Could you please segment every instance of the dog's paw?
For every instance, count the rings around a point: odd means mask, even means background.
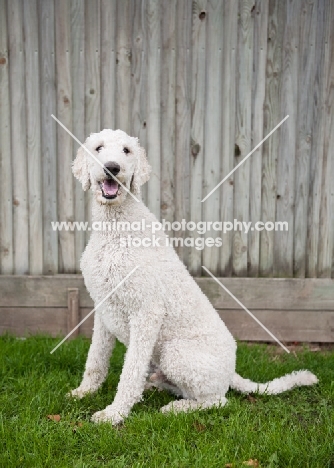
[[[76,389],[72,390],[68,393],[65,395],[69,398],[75,398],[80,399],[84,397],[86,395],[90,393],[90,391],[86,389],[83,389],[79,387]]]
[[[91,421],[95,423],[110,423],[113,425],[117,425],[122,423],[124,419],[124,417],[118,412],[114,410],[113,410],[111,406],[107,406],[104,410],[94,413],[92,417],[91,416]]]

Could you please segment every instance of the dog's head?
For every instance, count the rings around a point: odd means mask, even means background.
[[[106,204],[118,205],[122,203],[128,195],[129,191],[136,195],[140,195],[140,188],[149,178],[151,169],[147,161],[144,149],[140,146],[137,138],[131,137],[121,130],[114,130],[106,129],[98,133],[93,133],[86,140],[84,145],[88,151],[86,151],[84,147],[80,147],[74,160],[72,168],[74,176],[80,181],[84,190],[91,188],[99,203]]]

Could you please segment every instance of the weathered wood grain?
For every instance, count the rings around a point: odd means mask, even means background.
[[[221,155],[222,149],[221,130],[222,126],[221,122],[222,116],[222,70],[223,50],[224,46],[223,41],[223,3],[219,0],[208,0],[207,6],[206,51],[205,120],[203,174],[203,195],[207,195],[221,180]],[[202,214],[204,222],[220,220],[220,191],[218,188],[208,199],[203,202]],[[219,247],[214,246],[203,250],[203,265],[207,266],[210,265],[210,270],[214,275],[218,274],[219,264]],[[213,239],[219,236],[219,233],[215,231],[208,231],[204,237]]]
[[[132,41],[131,64],[131,108],[130,106],[132,129],[132,135],[139,138],[140,144],[143,148],[147,149],[147,101],[146,97],[148,92],[147,75],[147,62],[148,58],[147,49],[147,29],[146,2],[134,2],[133,7],[133,20]],[[147,205],[147,183],[142,188],[142,198]]]
[[[130,107],[131,105],[130,99],[131,95],[130,91],[131,81],[131,35],[132,29],[131,20],[133,8],[133,2],[128,0],[117,1],[116,26],[116,45],[117,49],[116,54],[116,111],[116,127],[128,133],[132,132],[131,131]]]
[[[237,96],[236,113],[235,166],[251,151],[251,120],[252,98],[252,74],[253,52],[253,35],[254,21],[251,12],[253,5],[253,0],[241,0],[239,4],[238,45],[238,54],[236,72],[236,90]],[[234,218],[241,222],[249,222],[249,204],[250,190],[254,190],[250,185],[250,158],[234,173]],[[247,276],[248,264],[248,241],[247,234],[241,230],[234,231],[233,246],[233,273],[238,276]]]
[[[50,308],[46,307],[41,308],[31,307],[22,308],[12,307],[0,307],[0,335],[1,335],[9,331],[17,336],[27,336],[38,333],[47,333],[54,337],[66,335],[67,329],[67,308]]]
[[[69,288],[67,292],[68,292],[68,301],[67,324],[67,332],[69,333],[78,325],[79,321],[79,288]],[[71,338],[78,336],[80,327],[72,331]]]
[[[32,274],[43,274],[43,230],[42,207],[42,176],[41,137],[40,126],[41,122],[40,109],[39,59],[39,49],[38,32],[39,28],[38,17],[37,0],[32,0],[30,3],[24,2],[23,18],[24,24],[25,46],[25,55],[26,115],[26,147],[28,170],[28,198],[29,220],[29,272]]]
[[[115,21],[117,0],[101,0],[100,13],[101,11],[101,95],[101,130],[107,128],[115,129],[115,111],[116,89],[115,85],[116,77],[116,33],[115,28],[111,26]]]
[[[334,314],[332,306],[334,298],[334,285],[332,279],[276,279],[244,278],[220,278],[221,282],[281,341],[299,341],[334,342]],[[50,333],[54,336],[64,335],[74,328],[76,324],[89,314],[93,307],[93,303],[84,286],[83,278],[78,275],[30,276],[9,276],[1,275],[0,280],[0,334],[9,331],[20,336],[30,333],[43,332]],[[212,279],[198,278],[197,283],[210,300],[233,334],[241,340],[260,341],[272,341],[265,331],[218,285]],[[94,318],[92,314],[80,327],[78,333],[90,336]]]
[[[196,223],[202,221],[203,211],[201,201],[203,197],[202,187],[204,163],[204,127],[203,123],[205,115],[206,95],[204,91],[206,87],[206,44],[207,10],[207,0],[199,0],[193,3],[192,34],[192,90],[191,113],[191,131],[190,194],[190,220]],[[189,271],[194,275],[201,276],[202,272],[202,251],[194,248],[189,252]],[[189,234],[195,239],[202,237],[195,231]]]
[[[100,36],[101,31],[100,26],[100,0],[85,0],[85,135],[88,136],[94,132],[98,132],[101,130],[100,109],[101,102],[100,85]],[[85,218],[91,224],[91,192],[85,192]],[[86,244],[90,236],[90,232],[86,230]]]
[[[2,13],[0,16],[0,220],[0,270],[2,274],[12,274],[14,269],[13,260],[13,214],[12,177],[12,161],[9,155],[11,155],[10,124],[11,119],[9,73],[9,56],[7,26],[7,6],[5,0],[0,0],[0,9]]]
[[[264,2],[256,1],[252,9],[252,14],[254,21],[253,63],[252,90],[252,135],[251,144],[252,148],[261,142],[265,135],[263,134],[264,122],[264,110],[266,71],[267,43],[268,17],[268,1]],[[261,145],[252,155],[250,161],[250,178],[249,219],[255,222],[261,220],[262,184],[262,158],[263,146]],[[259,275],[260,245],[260,232],[256,230],[250,230],[248,237],[248,276],[255,277]]]
[[[57,163],[56,140],[57,123],[50,116],[56,112],[56,89],[55,84],[56,78],[55,65],[54,2],[51,0],[39,0],[38,4],[38,8],[40,31],[39,30],[40,52],[41,124],[42,175],[43,183],[43,245],[44,273],[49,274],[53,274],[58,272],[58,233],[51,228],[51,222],[57,220]]]
[[[71,49],[70,26],[70,15],[69,4],[67,0],[61,0],[55,3],[55,33],[57,76],[57,117],[68,130],[72,131],[72,99],[71,76]],[[58,125],[57,130],[57,158],[58,178],[57,182],[58,194],[58,216],[60,221],[74,221],[74,201],[73,178],[71,170],[73,147],[74,142],[71,136],[62,128]],[[71,273],[75,272],[75,232],[63,230],[59,232],[59,268],[65,273]]]
[[[190,170],[190,132],[191,124],[190,120],[191,112],[191,79],[190,74],[191,70],[190,66],[191,54],[191,26],[192,4],[191,0],[185,0],[182,2],[177,2],[176,11],[176,36],[177,40],[176,59],[176,88],[175,92],[176,106],[175,129],[175,184],[174,188],[175,198],[175,220],[180,221],[188,218],[189,214]],[[189,252],[189,248],[180,246],[177,251],[181,259],[187,262]],[[175,237],[185,238],[188,234],[182,231],[175,231]]]
[[[286,17],[285,1],[275,0],[269,0],[267,44],[266,72],[264,114],[264,129],[263,134],[266,135],[281,121],[281,115],[280,104],[282,68],[282,49],[284,28]],[[277,163],[280,139],[279,138],[279,131],[276,131],[264,142],[262,150],[262,213],[261,218],[263,222],[274,222],[276,219],[276,198],[281,196],[277,194]],[[262,276],[273,276],[274,266],[274,248],[275,232],[263,230],[260,235],[260,263],[259,274]]]
[[[334,338],[334,314],[332,310],[322,311],[304,311],[286,310],[282,311],[278,310],[252,310],[252,312],[259,321],[265,326],[282,342],[333,342]],[[240,340],[269,342],[273,341],[266,331],[259,325],[243,310],[218,310],[219,314],[234,337]]]
[[[310,173],[308,190],[307,233],[307,249],[305,273],[306,277],[316,277],[318,273],[318,262],[319,240],[320,231],[319,229],[322,186],[322,173],[323,159],[324,137],[324,120],[325,116],[323,110],[324,82],[323,75],[325,52],[324,32],[326,29],[326,20],[328,13],[328,2],[320,0],[317,5],[317,20],[315,44],[314,45],[316,52],[314,59],[314,64],[315,72],[313,84],[312,102],[313,114],[313,121],[311,137]]]
[[[67,275],[44,276],[24,276],[16,275],[14,276],[0,275],[0,284],[1,298],[0,307],[68,307],[68,301],[67,288],[79,288],[80,301],[81,307],[89,307],[93,305],[92,301],[84,285],[82,276],[78,275]]]
[[[334,93],[333,89],[334,85],[334,67],[333,63],[334,53],[334,30],[333,25],[334,11],[334,7],[331,1],[328,6],[325,29],[324,64],[323,75],[324,79],[323,98],[324,125],[323,134],[323,160],[322,183],[322,190],[320,214],[319,237],[319,254],[318,273],[319,277],[330,277],[332,272],[333,248],[333,211],[334,207],[333,196],[334,192],[333,187],[334,163],[333,152],[333,113]]]
[[[86,137],[85,128],[85,60],[84,56],[85,50],[85,3],[81,0],[72,0],[70,4],[71,28],[71,62],[72,66],[71,71],[72,103],[72,122],[73,134],[83,143]],[[75,199],[74,206],[75,220],[81,222],[85,221],[85,196],[80,183],[75,178],[74,183],[74,195]],[[85,246],[85,231],[75,230],[75,262],[74,269],[78,274],[80,271],[80,259]],[[74,161],[78,148],[78,144],[73,141],[72,148],[72,158]]]
[[[298,70],[299,22],[301,14],[301,2],[287,2],[286,4],[286,19],[283,40],[283,54],[281,90],[281,115],[279,121],[289,114],[289,119],[278,129],[280,140],[277,165],[277,195],[276,218],[279,221],[287,221],[289,226],[288,231],[282,232],[275,232],[274,259],[274,276],[293,277],[294,224],[295,185],[296,169],[296,145],[298,90],[299,70]]]
[[[169,221],[185,219],[196,221],[288,221],[289,232],[261,231],[216,233],[224,239],[221,248],[206,247],[204,253],[194,248],[178,248],[179,255],[193,274],[200,276],[202,262],[214,273],[225,276],[330,277],[334,275],[333,160],[333,61],[333,4],[328,0],[254,0],[186,0],[182,1],[144,0],[33,0],[29,2],[1,0],[0,67],[0,273],[49,274],[80,271],[79,261],[90,232],[51,231],[51,220],[89,221],[91,214],[90,195],[84,193],[70,173],[70,160],[76,156],[77,144],[50,118],[53,112],[82,141],[92,132],[108,127],[120,128],[138,137],[147,151],[153,170],[151,181],[143,187],[143,199],[156,214]],[[291,117],[205,203],[199,202],[248,152],[280,122],[287,113]],[[191,232],[175,232],[176,236],[191,237]],[[211,230],[205,237],[214,237]]]
[[[13,240],[14,262],[14,272],[18,274],[27,274],[29,269],[29,231],[28,190],[27,177],[28,173],[27,166],[26,137],[26,117],[25,86],[25,58],[23,24],[23,4],[18,0],[14,0],[8,3],[8,35],[10,54],[9,79],[10,83],[11,109],[10,120],[11,140],[12,180],[13,202]],[[21,239],[25,239],[24,243]]]
[[[149,92],[147,94],[147,106],[149,111],[147,115],[147,151],[152,169],[151,175],[147,188],[147,204],[151,211],[160,219],[161,189],[161,120],[160,116],[161,96],[161,78],[160,74],[161,66],[161,29],[160,25],[161,13],[160,14],[161,4],[160,0],[147,0],[147,19],[146,23],[148,44],[147,47],[148,58],[147,65],[147,84]]]
[[[310,180],[310,163],[312,139],[312,131],[314,124],[313,94],[308,92],[314,84],[317,70],[314,66],[316,55],[316,40],[318,0],[311,2],[306,2],[303,6],[300,21],[299,79],[298,86],[297,138],[296,143],[296,176],[294,224],[294,252],[293,271],[294,277],[305,277],[307,252],[306,250],[307,236],[307,218],[308,200]]]
[[[223,88],[222,93],[222,149],[221,172],[221,180],[230,173],[234,166],[235,142],[236,98],[236,85],[235,80],[236,68],[238,32],[238,2],[230,0],[224,3],[224,18],[223,22],[224,36],[223,41],[224,45],[223,50],[223,79],[222,84]],[[232,174],[228,180],[224,182],[220,188],[220,214],[222,222],[233,222],[234,190],[234,174]],[[233,232],[228,230],[223,236],[223,244],[220,250],[220,272],[226,276],[230,276],[232,272]]]
[[[334,284],[332,279],[294,279],[272,278],[220,278],[221,282],[249,309],[292,310],[306,311],[319,310],[331,310],[334,298]],[[93,308],[93,303],[84,285],[82,275],[28,276],[22,276],[0,275],[0,307],[67,307],[67,288],[75,288],[79,289],[80,307]],[[222,309],[233,309],[237,307],[235,302],[212,278],[195,278],[197,284],[210,299],[215,308]]]
[[[166,2],[162,1],[161,5],[163,22],[161,26],[162,30],[161,87],[161,171],[160,175],[161,179],[161,219],[165,219],[169,222],[174,221],[175,207],[175,191],[174,193],[175,181],[174,177],[176,161],[175,144],[176,101],[176,52],[177,48],[176,27],[176,0]]]
[[[309,310],[329,310],[332,308],[333,292],[331,290],[333,283],[331,279],[298,279],[272,278],[221,278],[220,281],[232,294],[250,310],[254,309],[296,310],[304,311]],[[196,281],[203,291],[210,299],[215,308],[234,309],[236,302],[214,280],[205,278],[197,278]]]

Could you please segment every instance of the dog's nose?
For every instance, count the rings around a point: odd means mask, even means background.
[[[120,172],[120,168],[119,164],[111,161],[108,162],[104,164],[104,171],[106,175],[110,175],[109,173],[113,174],[115,176]]]

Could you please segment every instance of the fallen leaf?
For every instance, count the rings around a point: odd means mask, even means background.
[[[59,415],[48,415],[47,418],[54,421],[59,422],[61,418],[62,417],[58,414]]]
[[[193,424],[194,428],[199,432],[201,432],[205,430],[206,428],[206,426],[197,421],[196,420]]]
[[[77,423],[78,427],[83,427],[83,423],[81,422],[79,422]]]
[[[244,461],[243,464],[247,466],[259,467],[259,463],[257,459],[249,459],[248,461]]]
[[[225,463],[225,468],[233,468],[234,464],[233,466],[233,463],[227,463],[226,465]]]

